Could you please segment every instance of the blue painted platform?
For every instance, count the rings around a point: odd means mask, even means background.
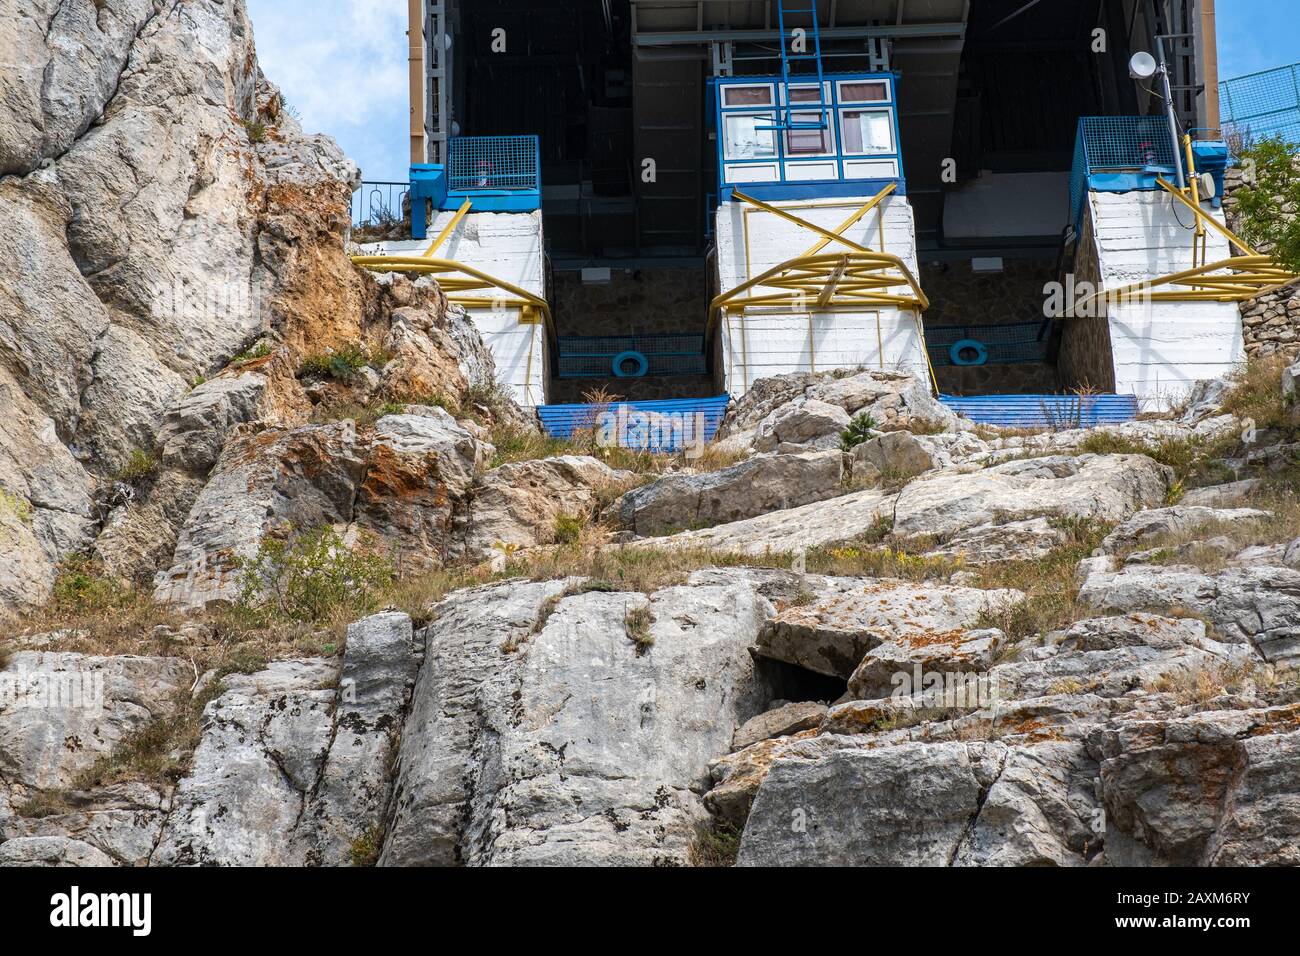
[[[663,453],[676,453],[690,446],[710,442],[715,435],[730,402],[730,395],[723,395],[709,398],[630,402],[619,402],[604,408],[587,404],[547,405],[538,407],[537,411],[543,427],[553,438],[568,439],[579,429],[597,428],[614,438],[621,447]]]
[[[941,402],[953,411],[978,423],[1006,427],[1037,428],[1051,427],[1064,428],[1087,428],[1108,424],[1118,424],[1133,420],[1140,413],[1137,397],[1129,395],[1102,394],[1085,397],[1052,394],[1048,395],[988,395],[965,397],[940,395]]]

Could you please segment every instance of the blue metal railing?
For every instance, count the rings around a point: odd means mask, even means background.
[[[1221,121],[1225,133],[1236,134],[1244,139],[1260,139],[1278,135],[1291,142],[1300,142],[1300,64],[1294,64],[1223,81],[1220,85]]]
[[[351,202],[351,221],[354,228],[381,228],[395,225],[404,219],[404,201],[409,191],[409,182],[380,182],[364,182],[353,194]]]
[[[1155,175],[1171,175],[1177,167],[1177,149],[1166,118],[1162,116],[1125,116],[1121,117],[1080,117],[1071,181],[1072,219],[1077,229],[1081,221],[1084,202],[1088,191],[1123,191],[1156,189]]]
[[[541,187],[540,174],[540,148],[539,137],[535,135],[513,136],[455,137],[450,140],[447,169],[449,192],[471,194],[482,191],[539,191]]]

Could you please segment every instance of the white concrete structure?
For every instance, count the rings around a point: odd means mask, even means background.
[[[469,213],[435,255],[439,258],[456,260],[511,284],[545,299],[545,260],[542,212],[522,213]],[[516,401],[524,407],[534,407],[545,402],[547,339],[543,321],[524,324],[517,307],[471,308],[466,310],[494,356],[499,381],[510,387]],[[428,228],[429,239],[374,243],[361,247],[366,254],[420,255],[453,219],[454,211],[439,212]],[[487,298],[495,294],[490,290],[465,293],[476,298]]]
[[[1195,381],[1221,378],[1244,359],[1243,331],[1238,305],[1232,302],[1154,302],[1134,301],[1110,307],[1108,321],[1116,393],[1139,395],[1148,411],[1163,408],[1185,395]],[[1090,192],[1087,200],[1103,290],[1111,290],[1191,269],[1195,216],[1164,191],[1136,191],[1124,193]],[[1205,261],[1211,263],[1230,257],[1228,240],[1210,230]],[[1214,214],[1222,222],[1222,212]]]
[[[790,311],[788,307],[729,310],[719,324],[722,368],[727,392],[739,398],[757,379],[791,372],[864,367],[906,370],[926,378],[926,359],[915,312],[889,307],[860,311],[815,311]],[[818,234],[774,214],[742,202],[728,202],[719,208],[716,219],[718,288],[726,292],[788,260],[804,254],[822,238]],[[905,197],[891,196],[844,232],[845,237],[873,251],[884,251],[902,258],[914,275],[918,274],[915,227],[912,209]],[[822,228],[832,231],[872,197],[770,203]],[[831,242],[822,253],[845,251],[845,245]],[[758,295],[780,291],[759,286],[749,293]],[[905,283],[891,290],[900,295],[911,291]]]

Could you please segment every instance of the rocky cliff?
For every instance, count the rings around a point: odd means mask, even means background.
[[[1300,548],[1298,368],[1273,360],[1197,390],[1175,414],[1105,428],[999,432],[955,417],[908,375],[858,370],[757,381],[701,458],[675,458],[547,439],[492,387],[492,361],[469,321],[432,284],[367,277],[344,256],[347,194],[358,173],[327,139],[305,136],[259,71],[242,2],[6,2],[5,61],[26,64],[0,84],[0,200],[11,221],[0,266],[0,609],[0,864],[17,865],[1211,865],[1300,863]]]

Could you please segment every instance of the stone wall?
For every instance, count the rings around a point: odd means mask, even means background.
[[[1061,386],[1068,389],[1091,388],[1112,392],[1116,386],[1109,323],[1105,316],[1067,318],[1060,322],[1061,336],[1057,365]],[[1077,240],[1075,259],[1073,269],[1077,288],[1085,283],[1095,289],[1100,281],[1100,271],[1091,217],[1084,217]]]
[[[583,284],[580,272],[558,271],[553,275],[552,306],[560,336],[592,336],[704,331],[708,301],[707,272],[701,268],[612,270],[610,283]]]
[[[1246,354],[1250,357],[1262,357],[1280,353],[1293,357],[1300,354],[1300,288],[1293,288],[1257,298],[1241,304]],[[1234,192],[1241,186],[1241,170],[1234,168],[1228,170],[1226,185],[1227,196],[1224,205],[1229,227],[1238,232],[1241,224],[1235,214]]]

